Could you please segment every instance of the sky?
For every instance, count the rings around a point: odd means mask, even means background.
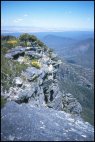
[[[2,1],[1,4],[1,28],[2,30],[17,31],[24,31],[25,29],[28,31],[35,31],[39,32],[44,31],[57,31],[80,30],[84,30],[88,31],[90,30],[94,30],[94,1]]]

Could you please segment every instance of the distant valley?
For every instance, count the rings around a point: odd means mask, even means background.
[[[92,68],[93,70],[94,66],[93,67],[94,63],[94,38],[88,38],[83,40],[70,38],[64,37],[55,36],[51,35],[50,35],[43,37],[43,42],[45,42],[48,47],[49,45],[49,47],[54,49],[61,58],[65,58],[69,63],[74,63],[80,65],[84,66],[82,67]]]

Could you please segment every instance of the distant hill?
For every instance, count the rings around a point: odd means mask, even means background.
[[[94,39],[92,38],[88,38],[83,40],[64,37],[52,35],[48,35],[43,38],[43,42],[45,42],[45,44],[51,48],[53,48],[61,58],[65,57],[69,63],[70,62],[75,63],[83,66],[89,68],[93,68],[94,60]]]
[[[74,44],[76,40],[72,38],[68,38],[68,37],[61,37],[61,36],[56,36],[56,35],[48,35],[44,37],[43,40],[47,44],[53,47],[53,48],[56,48],[60,46],[60,48],[65,48],[64,46],[68,46],[68,45]],[[62,47],[63,46],[63,47]]]
[[[75,61],[75,63],[83,66],[83,67],[90,68],[94,68],[94,39],[90,38],[89,38],[85,40],[82,40],[74,45],[73,46],[71,50],[68,49],[67,55],[68,53],[69,57],[69,58],[66,60],[70,62],[70,60],[73,61]]]

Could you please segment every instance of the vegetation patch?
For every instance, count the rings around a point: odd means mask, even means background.
[[[10,60],[6,58],[5,58],[4,54],[1,54],[1,83],[3,87],[3,91],[6,91],[4,90],[8,91],[11,86],[14,86],[13,79],[18,76],[20,76],[21,72],[27,68],[27,65],[25,64],[20,64],[19,62]]]
[[[32,59],[31,63],[33,67],[36,67],[34,68],[40,69],[41,68],[41,64],[37,61],[39,60],[33,59]]]

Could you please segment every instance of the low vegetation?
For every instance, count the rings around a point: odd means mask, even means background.
[[[41,64],[37,61],[39,60],[33,59],[32,59],[31,63],[33,67],[37,67],[35,68],[40,69],[41,68]]]
[[[4,53],[2,50],[1,55],[1,84],[3,87],[3,91],[6,91],[4,90],[8,91],[11,86],[15,86],[14,85],[13,81],[14,77],[19,76],[22,71],[23,69],[24,71],[27,67],[27,65],[23,64],[18,63],[20,62],[15,61],[15,62],[6,58],[5,58],[4,54],[5,50]]]
[[[32,44],[38,47],[42,47],[44,50],[45,51],[46,51],[48,47],[35,36],[34,35],[26,34],[27,33],[23,34],[18,38],[17,38],[13,36],[7,35],[9,36],[1,36],[1,81],[2,91],[6,91],[8,92],[10,87],[13,87],[15,85],[13,81],[14,78],[21,75],[21,72],[27,68],[28,66],[32,66],[38,69],[42,68],[41,67],[41,64],[39,63],[37,59],[33,58],[32,59],[26,56],[24,56],[23,61],[24,62],[20,63],[17,61],[15,61],[5,58],[5,55],[9,49],[14,48],[17,46],[21,46],[23,47],[28,46],[32,46]],[[3,98],[2,101],[3,103]]]
[[[38,40],[36,36],[25,33],[25,34],[20,35],[19,39],[22,45],[23,43],[23,46],[27,46],[30,45],[31,42],[34,43],[38,44],[37,45],[42,47],[45,46],[43,42],[42,43],[39,39]]]
[[[20,63],[16,61],[10,60],[6,58],[5,59],[5,55],[9,49],[14,48],[17,46],[21,46],[19,45],[26,46],[31,46],[31,43],[38,45],[36,46],[44,47],[44,51],[47,50],[47,46],[42,42],[38,39],[37,38],[36,36],[25,33],[25,34],[20,35],[20,36],[21,37],[17,38],[13,36],[7,35],[9,36],[1,36],[1,47],[2,45],[1,50],[1,84],[3,88],[3,91],[8,91],[11,86],[15,86],[14,85],[13,79],[21,74],[21,72],[27,68],[28,67],[28,63],[34,67],[38,69],[40,69],[41,65],[38,61],[37,59],[32,59],[32,60],[29,58],[25,56],[22,63]]]

